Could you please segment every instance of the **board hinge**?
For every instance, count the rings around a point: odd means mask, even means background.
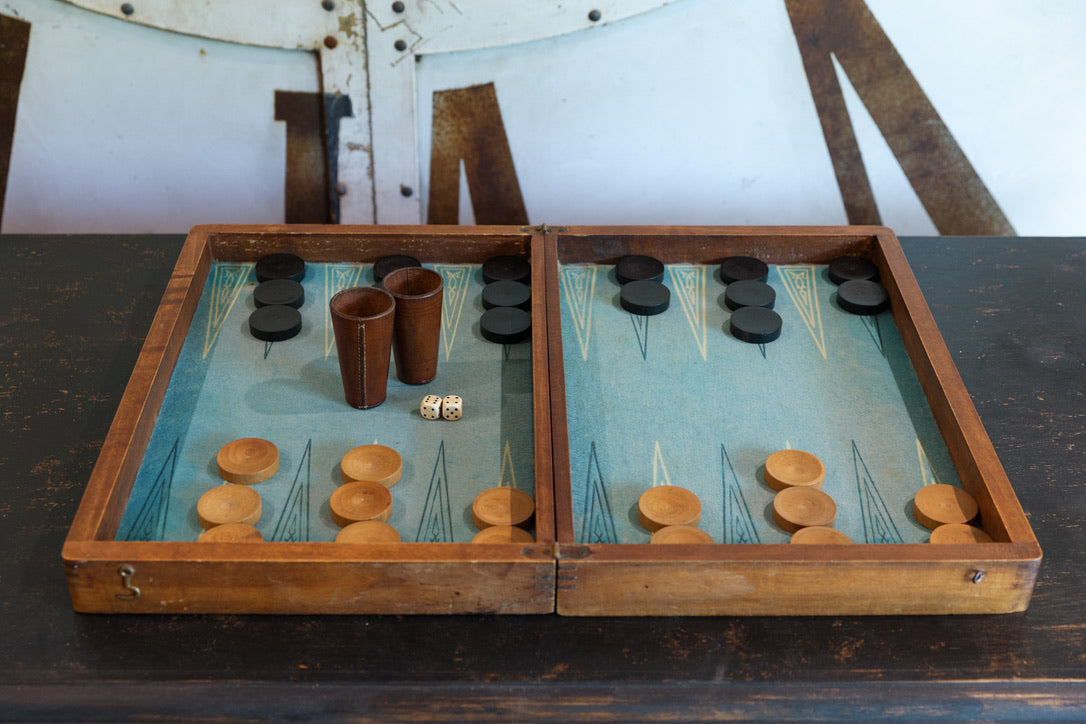
[[[567,227],[563,226],[550,226],[544,222],[543,224],[536,226],[525,226],[520,228],[521,233],[536,233],[545,235],[549,233],[564,233],[568,231]]]

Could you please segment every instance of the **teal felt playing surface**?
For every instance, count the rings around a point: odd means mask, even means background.
[[[396,449],[403,458],[403,478],[392,488],[393,510],[390,521],[405,542],[468,542],[476,532],[469,509],[476,494],[490,487],[509,484],[534,495],[531,344],[501,346],[485,341],[478,332],[483,282],[477,265],[426,265],[440,272],[445,282],[438,376],[432,383],[416,386],[400,384],[391,365],[387,400],[377,408],[359,411],[345,404],[327,302],[340,289],[374,283],[370,264],[310,264],[306,275],[302,333],[290,340],[268,344],[252,337],[247,328],[256,281],[252,265],[215,262],[209,275],[116,536],[118,540],[195,540],[201,531],[194,507],[200,495],[220,483],[215,458],[220,447],[241,437],[263,437],[276,445],[281,456],[278,474],[253,487],[262,497],[263,516],[257,526],[268,541],[332,541],[339,529],[331,519],[328,500],[341,483],[340,460],[353,447],[376,442]],[[418,405],[427,394],[462,396],[465,416],[457,421],[423,419]]]
[[[784,320],[780,339],[764,345],[744,343],[729,334],[724,288],[714,265],[668,265],[663,282],[671,291],[670,309],[658,316],[642,317],[625,312],[619,305],[619,286],[609,265],[563,265],[559,274],[574,525],[577,543],[636,543],[649,541],[650,533],[637,522],[638,496],[654,485],[676,485],[696,492],[702,503],[701,527],[718,543],[779,543],[790,537],[771,521],[773,491],[763,480],[765,459],[774,451],[791,447],[816,454],[828,468],[824,488],[839,508],[835,526],[857,543],[926,542],[929,532],[913,519],[910,504],[917,488],[936,482],[961,485],[889,312],[869,317],[852,315],[839,308],[824,265],[772,266],[768,282],[776,290],[776,310]]]

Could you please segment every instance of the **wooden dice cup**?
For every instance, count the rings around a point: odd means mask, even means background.
[[[443,296],[443,280],[439,272],[419,267],[397,269],[383,279],[383,287],[396,299],[396,310],[393,340],[397,378],[407,384],[425,384],[436,378],[440,337]]]
[[[385,290],[374,287],[354,287],[342,291],[333,296],[329,305],[346,402],[352,407],[363,409],[375,407],[385,401],[396,310],[396,300]]]

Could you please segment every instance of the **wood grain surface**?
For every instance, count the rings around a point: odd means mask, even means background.
[[[1086,276],[1086,239],[902,239],[904,248],[945,340],[1045,554],[1029,611],[1005,616],[857,617],[566,618],[558,616],[394,616],[86,615],[73,613],[60,558],[61,546],[184,237],[4,236],[0,269],[0,381],[4,402],[0,419],[0,528],[5,554],[0,561],[0,719],[122,719],[150,716],[223,720],[300,718],[375,721],[432,718],[467,721],[725,719],[994,721],[1086,718],[1086,642],[1080,604],[1086,591],[1086,552],[1080,533],[1086,507],[1086,483],[1081,474],[1086,422],[1086,320],[1080,310]]]

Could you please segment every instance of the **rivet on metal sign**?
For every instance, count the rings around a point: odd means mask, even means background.
[[[411,197],[413,194],[413,188],[409,186],[401,184],[400,189],[401,195],[405,197]]]
[[[394,46],[396,50],[401,52],[406,50],[408,46],[407,45],[406,41],[401,39],[394,42]]]
[[[601,12],[596,9],[589,11],[588,17],[590,21],[595,22],[599,21],[601,18]]]
[[[335,3],[331,0],[323,0],[321,4],[323,9],[327,11],[333,11],[335,7]]]
[[[405,10],[405,6],[403,2],[396,2],[392,3],[392,10],[396,13],[403,13]]]
[[[330,49],[334,49],[338,44],[338,40],[333,36],[326,36],[324,40],[324,45]]]
[[[342,182],[340,182],[335,185],[335,189],[336,194],[342,196],[347,194],[348,188],[346,184]]]
[[[130,3],[125,3],[121,5],[121,11],[124,15],[128,16],[134,14],[135,10],[134,6]]]

